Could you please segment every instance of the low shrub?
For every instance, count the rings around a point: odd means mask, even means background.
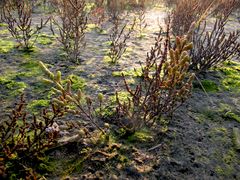
[[[57,27],[60,35],[59,38],[57,38],[59,42],[63,45],[64,51],[66,52],[69,59],[75,62],[78,62],[81,50],[85,47],[85,41],[84,41],[86,29],[87,29],[87,23],[88,21],[86,7],[86,1],[84,0],[52,0],[52,3],[55,5],[57,13],[59,16],[59,18],[53,18],[52,21]]]
[[[11,34],[17,41],[21,47],[28,51],[32,48],[39,34],[41,29],[48,23],[49,19],[45,21],[41,20],[40,24],[38,25],[34,28],[32,24],[32,16],[33,2],[30,0],[18,1],[12,0],[8,0],[5,4],[1,9],[1,21],[7,24],[7,27]]]
[[[121,20],[117,11],[111,15],[111,21],[113,25],[110,32],[109,39],[108,39],[110,43],[110,49],[107,55],[110,59],[112,61],[110,62],[115,64],[122,56],[126,51],[127,47],[127,42],[130,38],[132,33],[133,33],[136,21],[135,18],[129,29],[127,29],[127,23],[121,23]]]
[[[229,16],[231,11],[227,14],[223,15],[216,20],[214,26],[208,31],[206,27],[208,22],[204,21],[199,24],[198,28],[194,32],[192,36],[193,45],[193,49],[191,51],[190,55],[192,59],[190,69],[197,73],[204,72],[213,67],[220,65],[225,61],[235,56],[239,56],[240,42],[239,44],[240,36],[240,30],[233,31],[228,34],[225,31],[225,25],[227,24]]]
[[[152,126],[165,115],[167,116],[172,114],[189,96],[192,88],[192,82],[194,75],[188,72],[190,58],[187,52],[192,48],[192,44],[187,42],[185,38],[176,37],[176,49],[169,49],[169,42],[170,38],[169,33],[169,25],[168,27],[165,39],[161,31],[156,39],[155,45],[148,54],[144,65],[142,69],[143,79],[136,85],[135,89],[130,87],[124,78],[126,89],[130,95],[127,102],[119,100],[118,93],[116,93],[117,104],[118,103],[117,109],[118,119],[122,122],[122,126],[130,131],[134,131],[146,125],[151,127]]]

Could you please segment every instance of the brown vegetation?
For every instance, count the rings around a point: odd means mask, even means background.
[[[84,36],[85,38],[85,33],[87,26],[87,20],[88,22],[87,13],[85,9],[86,5],[86,4],[85,0],[52,0],[52,1],[56,8],[59,16],[53,19],[53,23],[57,26],[60,36],[58,39],[59,41],[63,46],[64,50],[67,54],[68,58],[73,61],[78,62],[81,51],[84,47],[85,45]]]
[[[37,38],[40,31],[47,23],[49,19],[48,18],[45,22],[41,19],[40,25],[39,25],[34,28],[33,29],[32,20],[32,16],[33,2],[29,0],[20,1],[10,0],[8,0],[1,8],[1,12],[0,10],[1,16],[1,21],[7,24],[8,29],[13,37],[15,38],[21,47],[22,47],[26,50],[28,50],[32,48]]]

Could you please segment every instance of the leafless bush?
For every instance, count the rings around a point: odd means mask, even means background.
[[[122,56],[125,52],[127,48],[127,42],[130,38],[132,33],[133,33],[136,21],[135,18],[130,26],[131,26],[128,30],[127,28],[128,24],[126,23],[121,23],[121,20],[119,15],[117,11],[115,13],[114,11],[111,17],[111,21],[113,25],[113,26],[110,33],[109,38],[110,45],[110,49],[107,55],[110,59],[112,63],[116,63]]]
[[[125,81],[126,90],[129,92],[130,96],[127,102],[121,102],[118,97],[118,92],[116,95],[118,104],[117,109],[118,118],[121,122],[128,121],[122,125],[130,131],[134,131],[144,125],[152,126],[165,115],[169,115],[189,97],[192,84],[193,76],[188,73],[188,69],[190,61],[187,50],[188,52],[193,45],[188,43],[186,39],[177,37],[176,42],[176,50],[169,49],[169,42],[170,38],[169,33],[169,28],[168,28],[165,39],[162,35],[161,31],[156,39],[155,45],[148,54],[146,61],[142,69],[143,78],[138,85],[133,89],[129,86],[126,80]],[[168,57],[169,54],[170,60]]]
[[[239,9],[240,5],[240,1],[238,0],[219,0],[218,5],[215,9],[213,13],[217,15],[223,15],[221,14],[225,15],[229,14],[230,11],[231,13],[238,9]]]
[[[58,38],[59,42],[63,45],[64,50],[67,54],[70,60],[77,62],[79,61],[79,56],[82,49],[84,48],[85,44],[84,37],[85,39],[85,31],[87,27],[87,23],[88,19],[87,20],[86,4],[85,0],[52,0],[55,5],[57,9],[60,20],[58,20],[58,17],[54,18],[53,21],[54,24],[57,25],[59,31],[60,37]]]
[[[2,7],[1,14],[1,21],[7,24],[8,25],[8,29],[13,37],[16,39],[20,46],[24,48],[26,50],[30,50],[33,46],[41,29],[46,25],[49,19],[48,18],[45,22],[41,19],[40,25],[39,25],[34,28],[32,26],[32,3],[30,0],[18,1],[14,0],[10,0],[6,2],[6,4]]]
[[[228,35],[225,31],[225,26],[228,20],[229,13],[228,15],[224,15],[218,19],[217,18],[214,25],[211,30],[207,30],[206,25],[207,27],[207,22],[205,21],[197,28],[193,34],[192,41],[193,39],[193,48],[190,54],[192,58],[191,69],[198,73],[203,72],[207,70],[212,67],[219,65],[223,62],[235,55],[239,56],[240,43],[240,31],[238,30],[231,32]]]
[[[196,22],[200,22],[210,16],[215,15],[219,16],[223,15],[227,15],[232,12],[240,6],[240,2],[237,0],[214,0],[216,1],[208,0],[178,0],[180,1],[176,1],[176,4],[172,12],[172,29],[173,33],[175,36],[179,36],[186,35],[192,23]]]
[[[104,6],[104,1],[102,0],[98,0],[94,3],[96,3],[96,5],[92,11],[91,9],[90,20],[97,26],[95,27],[99,28],[100,32],[102,29],[102,25],[107,19],[107,17],[106,10]]]
[[[173,10],[172,15],[172,30],[174,35],[177,36],[181,36],[185,35],[188,31],[192,23],[198,21],[199,18],[206,12],[207,8],[211,5],[211,1],[207,1],[189,0],[180,0],[176,2],[176,6]]]
[[[136,11],[136,26],[135,30],[136,29],[138,33],[138,37],[140,37],[140,38],[144,36],[144,32],[147,27],[147,25],[145,17],[146,11],[144,7],[145,6],[141,6],[137,8]]]

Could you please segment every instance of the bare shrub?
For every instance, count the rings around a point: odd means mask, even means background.
[[[64,50],[67,54],[69,59],[75,62],[78,62],[81,51],[85,46],[85,40],[84,42],[86,27],[87,29],[87,21],[88,21],[86,9],[86,4],[85,0],[52,0],[54,5],[56,6],[59,17],[53,18],[53,22],[57,27],[59,31],[60,37],[58,38],[59,42],[63,45]]]
[[[161,119],[162,116],[171,115],[189,96],[192,85],[193,75],[189,74],[188,70],[190,59],[188,52],[192,47],[192,44],[187,42],[185,38],[176,37],[176,49],[169,49],[169,42],[170,38],[169,33],[169,26],[165,38],[163,36],[161,30],[156,40],[155,45],[148,54],[144,65],[142,69],[143,79],[137,84],[135,88],[130,87],[124,77],[126,89],[130,96],[127,102],[120,101],[118,97],[118,93],[116,94],[118,106],[117,107],[117,112],[120,122],[124,122],[127,121],[127,123],[122,123],[124,128],[128,129],[129,131],[133,131],[145,125],[152,126]]]
[[[116,63],[122,56],[126,51],[127,47],[127,42],[130,38],[132,33],[133,33],[136,21],[134,18],[132,25],[131,23],[130,28],[126,27],[129,25],[126,23],[122,23],[122,21],[118,12],[116,11],[111,14],[111,21],[113,25],[109,36],[110,49],[107,55],[110,59],[112,64],[113,63]]]
[[[228,17],[228,16],[223,16],[216,20],[214,26],[209,30],[206,29],[207,23],[206,21],[200,24],[198,28],[194,32],[192,37],[193,43],[193,48],[190,53],[192,60],[190,68],[197,73],[204,72],[212,67],[219,65],[223,62],[227,60],[235,55],[239,57],[240,41],[240,31],[238,30],[231,32],[228,35],[225,31],[225,26],[227,22]]]
[[[11,0],[6,2],[6,4],[2,7],[1,12],[1,21],[7,24],[8,25],[7,27],[11,34],[17,41],[21,47],[22,47],[26,50],[30,50],[33,46],[38,36],[37,36],[40,32],[41,29],[46,25],[49,20],[48,18],[44,23],[43,19],[41,19],[40,25],[39,25],[34,28],[33,29],[32,22],[32,11],[33,5],[31,1],[29,0],[20,1],[12,0]]]
[[[146,14],[146,8],[145,10],[144,5],[142,5],[136,9],[136,28],[135,28],[138,34],[138,37],[141,38],[144,36],[144,31],[146,30],[147,26],[145,14]]]
[[[104,5],[104,1],[102,0],[98,0],[94,3],[96,4],[94,8],[91,10],[90,19],[96,26],[101,32],[102,30],[102,26],[105,21],[106,21],[107,17],[106,11]]]
[[[173,33],[175,36],[179,36],[186,35],[192,23],[196,22],[200,22],[208,17],[213,16],[211,15],[219,16],[223,15],[225,16],[232,12],[240,6],[240,1],[236,0],[214,0],[216,1],[208,0],[178,0],[180,1],[176,1],[175,6],[172,11],[172,29]]]
[[[180,0],[176,2],[176,7],[173,9],[172,14],[172,30],[174,35],[177,36],[181,36],[186,35],[186,34],[189,30],[190,27],[193,22],[197,22],[201,16],[205,13],[207,8],[211,5],[211,1],[207,1],[189,0]]]
[[[214,14],[219,15],[220,13],[220,15],[222,14],[227,15],[230,11],[231,13],[233,12],[238,9],[239,9],[240,5],[240,1],[238,0],[219,0],[219,1],[218,5],[214,11]]]

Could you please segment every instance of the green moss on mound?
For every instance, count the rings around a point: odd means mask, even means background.
[[[221,82],[222,85],[225,90],[236,92],[240,92],[240,63],[235,62],[231,61],[224,63],[224,66],[219,68],[220,71],[224,76],[223,80]]]

